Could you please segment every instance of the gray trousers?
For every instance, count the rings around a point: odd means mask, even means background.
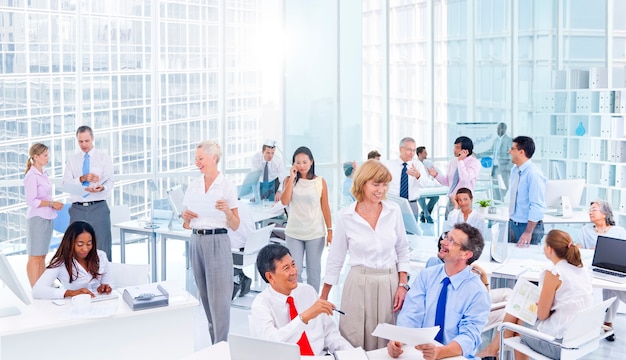
[[[233,290],[233,264],[230,240],[228,234],[206,235],[193,234],[190,239],[190,257],[192,269],[198,291],[208,322],[210,336],[213,344],[223,341],[227,341],[229,331],[231,298]]]
[[[319,292],[321,279],[321,257],[325,244],[325,237],[311,240],[299,240],[286,235],[285,238],[287,247],[290,251],[298,270],[298,282],[302,282],[303,259],[306,251],[306,261],[307,283],[315,288],[315,290]]]
[[[105,200],[88,206],[83,206],[82,203],[74,203],[69,209],[70,223],[77,221],[84,221],[90,224],[94,228],[96,239],[97,249],[101,250],[105,252],[109,261],[112,261],[112,244],[111,229],[110,210]]]

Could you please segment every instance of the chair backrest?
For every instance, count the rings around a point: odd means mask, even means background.
[[[563,341],[563,346],[575,347],[597,338],[603,324],[606,311],[611,304],[615,301],[615,297],[601,302],[579,312],[574,318],[568,326],[564,334]]]
[[[110,270],[112,274],[114,283],[116,287],[120,288],[145,284],[149,283],[149,278],[150,268],[149,264],[136,264],[114,263],[110,263]]]
[[[129,207],[126,205],[118,205],[110,207],[110,217],[112,229],[111,230],[112,239],[114,243],[119,243],[120,232],[119,229],[113,228],[113,225],[123,222],[130,221],[131,219],[131,215]]]
[[[243,266],[247,266],[256,262],[256,257],[258,253],[265,245],[269,244],[270,235],[276,224],[272,224],[262,228],[254,230],[248,234],[246,242],[244,249],[244,255]]]
[[[57,212],[57,216],[53,222],[53,229],[60,233],[64,233],[69,225],[70,219],[69,212],[69,208],[73,204],[69,203],[64,204],[62,209]]]

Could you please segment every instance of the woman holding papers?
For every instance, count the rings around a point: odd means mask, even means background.
[[[281,199],[282,204],[290,207],[285,233],[286,244],[292,255],[298,269],[303,269],[303,259],[306,252],[306,265],[307,283],[318,291],[320,287],[321,257],[324,245],[332,242],[332,225],[331,214],[328,199],[328,190],[325,180],[315,174],[314,158],[309,148],[302,146],[294,152],[290,174],[284,181],[284,187]],[[298,274],[298,282],[302,281],[301,270]]]
[[[86,222],[77,221],[70,224],[65,232],[59,247],[51,260],[49,265],[33,287],[33,299],[57,299],[75,296],[81,294],[88,294],[94,297],[96,293],[111,293],[113,285],[112,277],[109,270],[109,263],[105,252],[96,249],[96,237],[93,227]],[[61,288],[53,287],[55,280],[60,280]]]
[[[402,308],[406,294],[409,289],[407,274],[409,270],[409,248],[400,208],[395,203],[385,200],[386,192],[392,177],[387,168],[378,160],[369,160],[357,168],[352,187],[352,193],[357,201],[341,209],[337,215],[336,233],[328,255],[323,288],[320,297],[326,301],[333,285],[337,284],[348,250],[350,254],[349,260],[350,270],[342,291],[341,309],[346,311],[346,316],[340,316],[339,328],[342,335],[355,347],[361,346],[366,350],[373,350],[386,346],[387,340],[370,335],[379,323],[395,324],[395,313]]]
[[[616,226],[615,221],[611,207],[608,202],[600,200],[596,200],[591,202],[589,210],[589,217],[592,224],[587,224],[581,228],[577,244],[578,247],[589,249],[595,249],[598,235],[614,238],[626,239],[626,229],[620,226]]]
[[[566,232],[559,230],[551,230],[546,237],[544,249],[544,254],[554,265],[540,276],[540,293],[537,303],[537,320],[534,326],[529,325],[507,312],[503,321],[522,324],[561,340],[567,326],[580,310],[587,308],[593,304],[591,279],[586,269],[584,269],[578,247],[574,245],[571,238]],[[551,358],[556,359],[560,357],[560,348],[541,340],[527,338],[522,334],[522,342],[537,352]],[[477,355],[478,357],[495,356],[499,348],[499,336],[496,336],[486,349]],[[504,337],[514,336],[512,331],[506,331]]]
[[[473,199],[473,195],[471,190],[467,188],[460,188],[457,192],[453,199],[454,209],[448,214],[448,218],[443,227],[443,231],[446,232],[450,231],[456,223],[466,222],[473,226],[479,230],[484,239],[487,239],[487,229],[484,217],[478,212],[474,212],[472,208]]]
[[[49,250],[50,243],[53,230],[53,219],[57,217],[56,211],[63,209],[63,203],[52,201],[52,185],[43,167],[48,164],[49,156],[48,147],[41,143],[35,143],[30,148],[25,172],[24,187],[27,206],[27,251],[28,255],[27,268],[27,275],[32,288],[45,270],[45,257]]]
[[[215,141],[203,141],[197,146],[195,154],[196,165],[203,176],[191,180],[184,197],[183,204],[187,208],[182,215],[184,220],[183,227],[192,230],[190,241],[190,260],[195,280],[208,321],[210,337],[214,344],[221,341],[227,341],[228,337],[230,318],[230,305],[233,288],[233,264],[230,241],[227,228],[236,231],[240,225],[236,187],[218,171],[217,165],[222,155],[221,147]]]

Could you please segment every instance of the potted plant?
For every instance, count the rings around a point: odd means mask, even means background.
[[[488,213],[488,209],[492,204],[492,200],[490,199],[481,199],[483,200],[478,200],[477,203],[480,207],[480,211],[482,214],[486,214]]]

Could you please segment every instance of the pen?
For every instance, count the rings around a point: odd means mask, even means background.
[[[341,314],[342,315],[346,315],[346,313],[338,309],[332,309],[335,311]]]

